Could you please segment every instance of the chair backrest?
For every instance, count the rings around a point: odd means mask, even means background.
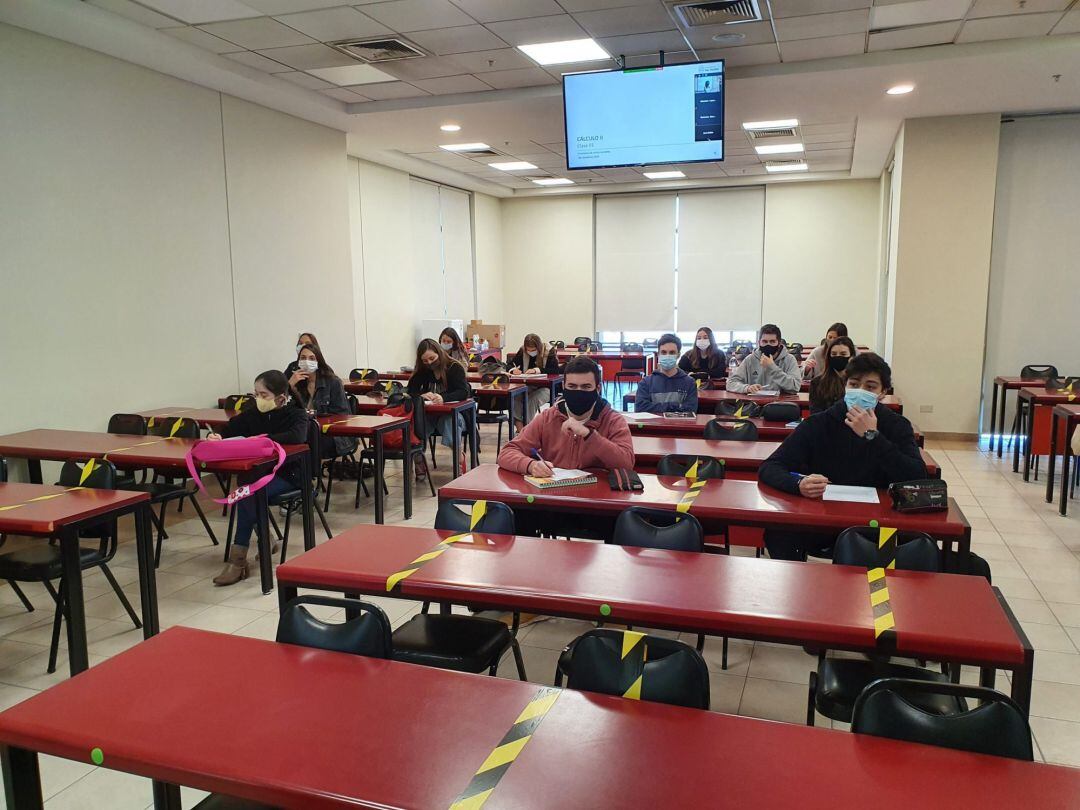
[[[92,459],[83,464],[68,460],[63,464],[58,481],[59,486],[70,487],[81,486],[86,488],[101,489],[115,489],[117,473],[115,466],[109,461],[102,459]],[[85,472],[87,467],[91,467],[89,472]]]
[[[346,394],[346,401],[351,415],[359,415],[359,402],[357,396],[350,394]]]
[[[514,535],[516,531],[513,511],[506,505],[495,501],[476,501],[465,499],[451,499],[440,502],[434,523],[434,528],[443,531],[464,532],[475,531],[480,533]],[[474,516],[477,522],[473,526]]]
[[[147,434],[152,436],[186,438],[200,438],[200,429],[198,423],[194,420],[181,417],[165,417],[163,418],[151,418],[147,424]]]
[[[1027,719],[1018,705],[1008,697],[991,689],[967,685],[895,678],[887,678],[871,682],[861,693],[854,704],[851,732],[1029,761],[1033,760],[1031,732]],[[982,704],[966,711],[942,716],[929,713],[909,702],[905,696],[916,693],[947,695],[978,700]]]
[[[658,348],[658,339],[652,338],[648,338],[643,341],[643,350],[647,351],[654,350]]]
[[[600,628],[588,631],[573,642],[567,684],[568,688],[652,701],[691,708],[708,709],[710,704],[710,686],[708,669],[704,660],[696,650],[676,640],[627,631]]]
[[[758,441],[758,429],[754,423],[744,420],[731,420],[713,419],[704,426],[704,439],[715,440]]]
[[[494,371],[490,372],[486,372],[481,375],[481,385],[504,385],[510,383],[510,376],[506,372],[500,371]]]
[[[225,397],[223,404],[225,410],[236,411],[245,411],[255,407],[255,397],[251,394],[235,394]]]
[[[793,355],[797,361],[801,362],[804,349],[804,345],[800,343],[791,343],[787,345],[789,353]]]
[[[108,433],[131,435],[146,435],[147,431],[146,420],[138,414],[118,413],[112,415],[109,420],[107,428]]]
[[[621,344],[621,351],[624,353],[643,353],[643,347],[640,343],[631,342]]]
[[[350,381],[354,381],[373,382],[378,381],[379,377],[377,370],[365,368],[355,368],[350,371],[349,377]]]
[[[878,543],[880,529],[868,526],[855,526],[844,530],[837,538],[834,546],[833,564],[855,565],[870,568],[882,567],[884,562]],[[941,572],[941,551],[931,537],[923,532],[898,532],[895,537],[896,541],[895,568],[902,570]]]
[[[1080,377],[1076,376],[1070,376],[1060,377],[1056,376],[1045,381],[1045,386],[1048,391],[1063,391],[1067,389],[1076,392],[1080,396]]]
[[[589,341],[587,348],[589,352],[594,352],[594,353],[603,351],[603,347],[601,343],[593,341]]]
[[[392,654],[392,633],[389,619],[380,607],[359,600],[318,596],[303,596],[292,600],[285,607],[279,619],[276,642],[376,658],[389,659]],[[354,612],[358,613],[339,623],[327,623],[312,615],[305,605],[318,605],[346,609],[348,615]]]
[[[548,343],[553,349],[558,350],[565,349],[566,345],[565,341],[559,340],[553,340]]]
[[[699,552],[704,550],[704,532],[696,517],[687,513],[681,515],[672,511],[651,509],[631,506],[619,514],[612,535],[611,544],[621,546]]]
[[[779,401],[767,403],[762,407],[761,414],[762,419],[766,421],[787,423],[800,420],[801,416],[801,410],[799,405],[795,402],[784,402]]]
[[[696,465],[695,478],[700,480],[709,479],[725,479],[726,465],[722,460],[711,457],[675,454],[670,454],[661,458],[657,464],[657,475],[687,477],[687,473]]]
[[[590,343],[591,339],[587,337],[580,336],[573,339],[573,344],[577,347],[579,351],[585,351]]]
[[[8,468],[6,459],[0,457],[0,483],[5,483],[8,479]]]
[[[386,408],[404,407],[405,413],[410,414],[414,412],[414,404],[412,399],[406,391],[397,391],[386,398]]]
[[[624,371],[643,372],[646,367],[646,360],[644,354],[637,354],[633,356],[621,358],[620,370]]]
[[[1058,376],[1058,370],[1054,365],[1046,364],[1030,364],[1023,367],[1020,372],[1021,379],[1028,380],[1047,380]]]

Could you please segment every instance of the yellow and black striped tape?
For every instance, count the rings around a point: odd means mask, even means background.
[[[646,655],[645,633],[627,630],[623,632],[621,657],[625,671],[630,671],[630,685],[622,696],[631,699],[640,700]]]
[[[527,744],[544,718],[561,694],[561,690],[553,687],[544,687],[539,690],[519,715],[511,727],[477,770],[469,784],[450,806],[450,810],[477,810],[482,807],[512,764]]]
[[[890,569],[895,569],[896,565],[897,541],[897,528],[879,527],[878,546],[878,557],[879,563],[883,568]]]
[[[895,643],[896,638],[895,625],[895,619],[892,611],[886,579],[886,569],[881,567],[868,569],[867,574],[870,596],[870,601],[873,613],[875,640],[879,643]]]
[[[474,531],[485,515],[487,508],[487,500],[476,500],[471,507],[469,532],[455,535],[447,538],[428,551],[411,561],[407,567],[392,574],[387,578],[386,591],[390,592],[405,579],[414,573],[427,562],[438,557],[455,543],[471,537],[470,533]]]
[[[328,432],[328,431],[332,426],[349,422],[353,417],[351,416],[344,419],[337,420],[323,424],[321,429],[324,434]]]
[[[689,513],[694,501],[709,481],[703,480],[689,479],[689,474],[687,477],[690,481],[687,491],[682,497],[675,510],[680,514]]]

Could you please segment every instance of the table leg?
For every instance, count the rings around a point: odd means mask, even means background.
[[[1017,395],[1016,412],[1014,422],[1017,432],[1012,438],[1013,450],[1013,473],[1019,472],[1019,466],[1021,438],[1024,434],[1022,422],[1023,418],[1023,400]]]
[[[1034,660],[1034,652],[1027,636],[1008,603],[998,587],[992,587],[993,592],[1015,633],[1024,651],[1024,660],[1023,664],[1013,669],[1011,697],[1020,706],[1026,718],[1030,713],[1030,706],[1033,680]]]
[[[994,450],[995,437],[994,432],[997,414],[998,396],[998,385],[995,381],[992,386],[992,399],[989,423],[990,429],[989,450],[992,451]]]
[[[270,531],[268,509],[268,500],[265,486],[252,496],[256,499],[256,529],[259,554],[259,562],[261,587],[264,594],[269,594],[273,589]]]
[[[373,479],[375,506],[375,524],[384,524],[385,496],[384,490],[385,474],[385,463],[384,432],[377,429],[374,435],[375,455],[374,463],[375,471]]]
[[[457,428],[457,423],[456,416],[460,411],[456,409],[451,411],[452,451],[452,461],[451,480],[457,477],[461,474],[459,461],[461,454],[461,443],[462,437]]]
[[[998,434],[999,438],[997,446],[997,456],[999,459],[1003,457],[1004,439],[1005,419],[1007,408],[1006,402],[1008,393],[1008,388],[1002,384],[1000,409],[998,417]]]
[[[311,467],[311,456],[307,453],[301,453],[299,459],[301,481],[302,521],[304,540],[304,547],[306,551],[314,549],[316,544],[315,537],[314,512],[314,491],[312,482],[313,474]]]
[[[1053,502],[1053,485],[1057,452],[1057,441],[1059,421],[1058,415],[1052,411],[1051,420],[1050,453],[1047,466],[1046,475],[1047,482],[1045,500],[1048,504]]]
[[[1071,469],[1072,457],[1072,451],[1067,429],[1066,441],[1065,446],[1062,451],[1062,463],[1060,497],[1059,512],[1062,516],[1067,516],[1067,507],[1069,496],[1069,492],[1072,475]]]
[[[519,396],[514,392],[509,392],[508,413],[509,417],[508,424],[508,440],[513,441],[515,434],[516,408],[516,402]],[[524,420],[524,409],[522,409],[522,417]]]
[[[985,688],[994,689],[996,681],[996,669],[992,667],[984,667],[980,669],[980,678],[979,685]]]
[[[67,528],[60,535],[62,571],[66,596],[65,607],[65,614],[68,642],[70,675],[75,675],[89,668],[85,620],[82,576],[78,530]]]
[[[159,622],[154,561],[153,534],[151,529],[149,501],[137,507],[134,514],[136,533],[136,543],[138,562],[143,630],[144,638],[149,638],[159,632]]]
[[[178,785],[153,780],[153,805],[156,810],[181,810],[182,807],[180,789]]]
[[[479,441],[478,426],[477,419],[478,407],[474,400],[472,405],[466,409],[468,414],[467,423],[470,433],[470,468],[476,468],[479,464],[479,452],[478,447]]]
[[[1034,448],[1033,442],[1034,432],[1034,427],[1037,407],[1035,401],[1030,401],[1026,410],[1025,425],[1025,438],[1023,451],[1024,455],[1023,474],[1023,480],[1027,483],[1030,479],[1032,456]]]
[[[411,428],[409,423],[405,423],[401,428],[403,455],[403,474],[404,478],[403,485],[404,515],[405,520],[411,519],[413,510],[413,455],[411,451]]]
[[[30,810],[42,810],[43,802],[38,756],[36,752],[10,746],[0,746],[0,763],[2,767],[6,804],[7,808],[16,808]]]
[[[27,459],[28,476],[30,483],[41,485],[43,483],[42,476],[41,461],[37,459]]]

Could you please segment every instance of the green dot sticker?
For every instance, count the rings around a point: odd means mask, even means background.
[[[868,525],[872,528],[879,528],[879,524],[877,520],[871,520]]]
[[[600,614],[604,616],[608,616],[612,613],[611,608],[608,604],[602,604],[599,609]]]
[[[719,462],[721,466],[725,466],[726,464],[726,460],[724,459],[720,459]]]
[[[99,766],[103,764],[104,758],[103,752],[100,748],[96,747],[92,749],[90,754],[91,760],[94,764]]]
[[[535,502],[535,497],[532,495],[528,495],[526,501],[531,504]]]

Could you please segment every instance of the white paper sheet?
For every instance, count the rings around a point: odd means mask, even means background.
[[[879,504],[880,500],[876,489],[872,487],[850,486],[828,484],[824,492],[822,500],[827,501]]]
[[[621,412],[624,417],[629,421],[642,421],[652,419],[662,418],[659,415],[647,412]]]

